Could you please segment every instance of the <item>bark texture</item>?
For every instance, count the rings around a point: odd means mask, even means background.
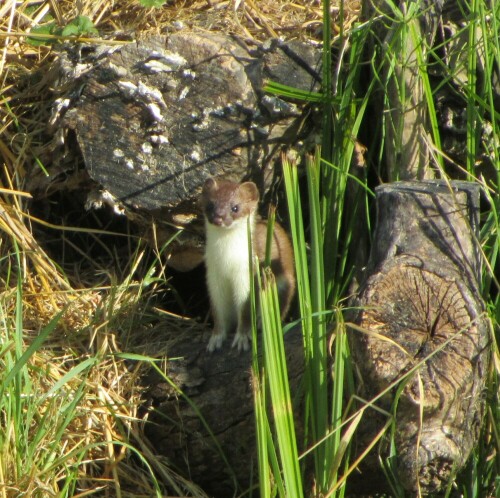
[[[350,335],[351,349],[360,378],[360,394],[368,400],[388,390],[379,401],[380,407],[390,412],[397,402],[396,417],[397,472],[405,488],[415,494],[419,488],[424,493],[438,492],[463,467],[477,439],[482,418],[484,382],[489,360],[488,343],[488,324],[480,291],[480,257],[477,246],[479,199],[479,187],[473,184],[458,182],[398,182],[377,188],[377,226],[366,279],[356,303],[359,308],[355,322],[364,332],[353,330]],[[379,430],[387,417],[374,415],[362,429],[364,444]],[[396,386],[403,386],[400,396],[396,399]]]
[[[88,48],[84,55],[62,54],[60,61],[65,83],[71,85],[73,100],[64,103],[63,128],[74,129],[90,176],[124,205],[152,210],[164,206],[176,206],[190,194],[197,193],[207,176],[222,175],[237,179],[259,172],[261,185],[267,168],[271,168],[275,144],[294,143],[298,119],[304,109],[263,93],[264,80],[268,77],[307,89],[317,89],[319,52],[304,44],[284,45],[276,41],[265,46],[249,48],[236,38],[210,33],[181,32],[166,38],[151,38],[146,41],[111,47]]]

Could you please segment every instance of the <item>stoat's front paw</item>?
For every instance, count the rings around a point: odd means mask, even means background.
[[[221,333],[212,333],[207,346],[207,351],[211,353],[217,350],[221,349],[223,343],[225,338],[225,335]]]
[[[250,341],[249,335],[243,333],[237,332],[233,341],[232,346],[233,348],[237,348],[239,352],[243,351],[247,351],[249,349]]]

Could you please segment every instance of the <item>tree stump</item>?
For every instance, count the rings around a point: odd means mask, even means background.
[[[360,393],[366,399],[371,399],[388,389],[377,404],[389,412],[397,401],[395,439],[397,450],[397,471],[403,487],[415,494],[419,488],[423,493],[437,492],[462,468],[477,440],[483,413],[482,396],[489,359],[488,346],[488,323],[480,290],[481,262],[478,243],[479,186],[472,183],[428,181],[387,184],[377,188],[377,225],[365,281],[356,300],[357,315],[354,321],[365,333],[352,329],[350,336],[351,349],[360,380]],[[387,418],[375,416],[365,423],[361,438],[366,444]],[[399,379],[404,385],[398,401],[395,395]]]

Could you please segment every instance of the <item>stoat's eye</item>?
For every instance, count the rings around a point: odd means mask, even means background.
[[[231,211],[234,213],[237,213],[239,210],[239,205],[234,205],[231,207]]]

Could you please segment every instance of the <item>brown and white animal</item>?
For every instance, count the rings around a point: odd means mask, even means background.
[[[255,184],[251,182],[238,183],[226,180],[209,178],[204,184],[200,200],[205,219],[206,235],[205,261],[208,287],[214,323],[214,327],[207,349],[211,352],[221,347],[228,333],[236,328],[236,333],[232,345],[241,351],[248,349],[251,336],[250,280],[249,259],[248,223],[250,223],[253,254],[257,255],[260,263],[264,262],[267,233],[267,223],[258,218],[256,213],[259,200],[259,193]],[[295,288],[293,253],[290,241],[285,231],[279,224],[275,222],[271,254],[271,267],[276,278],[282,319],[288,312]]]

